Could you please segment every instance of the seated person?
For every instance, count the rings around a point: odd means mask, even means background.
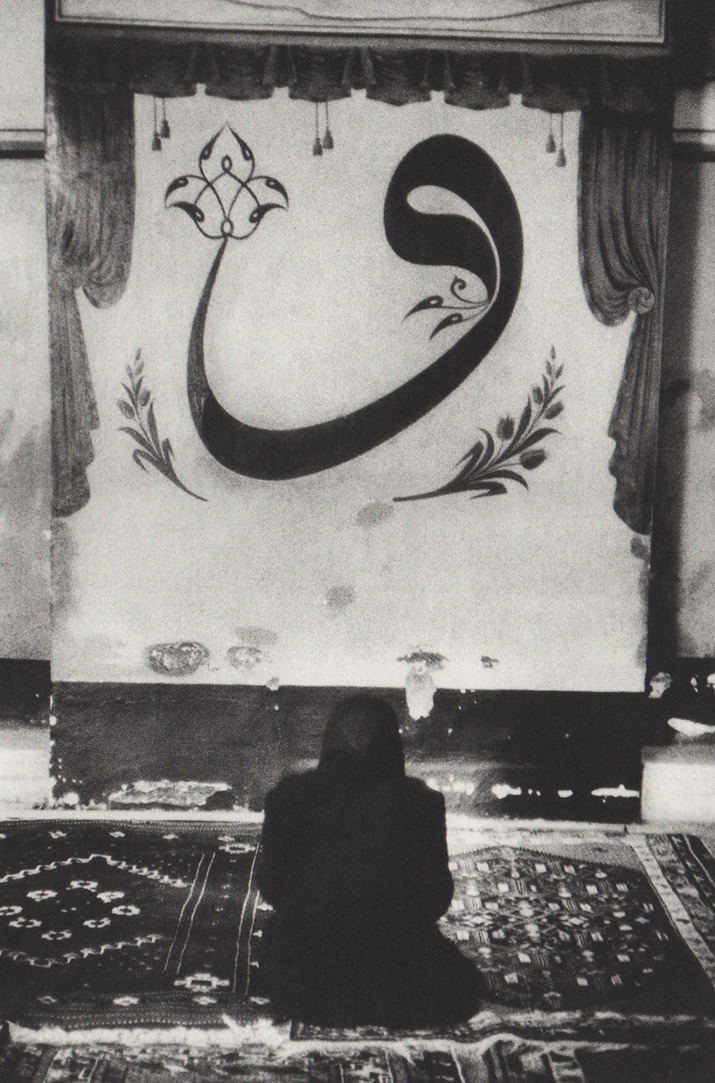
[[[454,889],[447,856],[444,798],[421,781],[405,776],[403,751],[396,714],[386,701],[360,694],[338,704],[326,726],[318,769],[285,778],[266,797],[263,836],[257,868],[259,890],[275,910],[263,933],[261,964],[262,982],[279,1016],[327,1026],[381,1025],[399,1027],[439,1025],[466,1019],[478,1009],[480,982],[478,970],[437,930],[436,921],[448,910]]]

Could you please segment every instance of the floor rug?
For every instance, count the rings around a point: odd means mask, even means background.
[[[58,1023],[71,1028],[189,1023],[214,1027],[226,1013],[240,1020],[261,1010],[251,997],[250,979],[256,968],[253,951],[264,910],[255,885],[253,873],[260,829],[217,824],[191,825],[160,824],[149,827],[115,822],[71,823],[54,821],[2,826],[0,841],[0,1011],[6,1018],[36,1026]]]
[[[56,1024],[68,1029],[165,1025],[218,1026],[226,1014],[240,1023],[268,1013],[257,981],[261,926],[270,910],[257,893],[254,872],[260,829],[245,825],[40,821],[0,826],[0,1010],[7,1019],[37,1028]],[[696,1038],[698,1021],[715,1016],[715,858],[700,836],[514,830],[507,825],[474,833],[451,849],[455,897],[441,928],[484,974],[489,1002],[475,1019],[443,1036],[462,1041],[480,1040],[507,1023],[525,1035],[612,1037],[628,1041],[645,1028],[659,1028],[658,1035],[688,1026]],[[295,1036],[333,1040],[344,1035],[296,1025]]]
[[[12,1045],[0,1054],[0,1083],[174,1083],[178,1077],[187,1083],[225,1083],[228,1079],[265,1083],[469,1083],[711,1083],[715,1075],[715,1048],[696,1047],[687,1049],[589,1046],[571,1047],[528,1042],[506,1035],[483,1047],[453,1046],[434,1048],[427,1046],[329,1048],[280,1052],[258,1047],[230,1052],[216,1050],[212,1052],[173,1047],[127,1049],[110,1045],[100,1046]]]
[[[500,828],[470,832],[450,861],[456,893],[441,928],[480,969],[487,985],[489,1002],[472,1020],[442,1035],[458,1041],[476,1041],[506,1026],[525,1036],[631,1042],[640,1036],[651,1044],[698,1040],[698,1035],[715,1033],[715,863],[712,846],[696,835],[605,834],[573,831],[517,830],[504,823]],[[296,1024],[293,1037],[305,1039],[384,1038],[388,1033],[378,1027],[346,1032]]]
[[[713,988],[714,971],[708,969],[708,945],[698,936],[694,921],[683,920],[657,876],[661,867],[648,868],[647,852],[636,868],[628,851],[636,852],[630,839],[570,844],[547,852],[532,846],[487,846],[451,860],[456,895],[443,924],[444,932],[478,965],[486,984],[488,998],[504,1004],[558,1010],[621,1008],[643,1013],[696,1012],[715,1007]],[[693,890],[693,906],[705,905],[707,882]],[[685,871],[685,863],[670,849],[671,864]],[[647,844],[646,837],[636,839],[637,848]],[[673,840],[678,846],[685,836]]]

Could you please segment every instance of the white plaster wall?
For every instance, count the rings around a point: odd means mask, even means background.
[[[0,657],[38,659],[50,658],[50,477],[49,430],[50,409],[47,316],[44,168],[41,160],[0,161]]]
[[[448,661],[435,679],[449,687],[640,690],[643,682],[643,561],[631,552],[632,534],[612,511],[611,442],[606,434],[631,329],[601,327],[587,309],[579,274],[576,239],[577,115],[566,116],[566,169],[544,153],[548,118],[515,102],[509,110],[473,114],[435,101],[397,110],[357,95],[330,108],[336,149],[320,158],[312,157],[313,107],[278,93],[267,103],[230,103],[201,97],[168,102],[172,135],[160,154],[151,152],[152,102],[137,98],[137,215],[132,273],[125,296],[115,308],[100,312],[81,304],[101,419],[88,506],[61,526],[56,539],[53,677],[62,680],[152,680],[144,652],[155,642],[198,640],[211,656],[190,680],[209,682],[266,681],[303,684],[402,685],[408,668],[399,658],[417,648],[440,652]],[[207,329],[207,369],[220,401],[244,421],[280,427],[314,421],[353,409],[422,368],[464,329],[456,328],[429,342],[434,316],[402,317],[422,296],[449,289],[450,268],[418,268],[397,259],[383,238],[382,211],[386,184],[406,150],[428,135],[451,131],[481,143],[503,169],[520,205],[525,237],[524,283],[513,318],[495,348],[463,385],[427,417],[379,448],[334,470],[290,482],[262,482],[236,476],[212,460],[192,426],[185,393],[186,352],[194,310],[215,250],[180,211],[163,209],[163,192],[176,175],[195,171],[199,149],[228,120],[253,149],[258,167],[286,184],[291,210],[270,212],[254,237],[234,245],[220,273]],[[520,415],[532,384],[540,379],[552,344],[565,368],[564,411],[547,446],[548,462],[529,475],[530,492],[513,485],[509,495],[474,501],[463,495],[395,505],[392,497],[426,490],[452,477],[457,459],[504,414]],[[181,480],[208,502],[190,498],[154,472],[139,472],[116,404],[125,368],[141,347],[161,434],[171,439]],[[265,652],[253,672],[238,672],[227,659],[229,647],[251,642]],[[486,669],[482,655],[499,661]]]
[[[0,0],[0,142],[32,132],[39,134],[44,125],[44,0]]]

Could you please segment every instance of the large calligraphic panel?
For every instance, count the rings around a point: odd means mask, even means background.
[[[519,105],[483,114],[452,108],[437,100],[396,110],[357,94],[329,109],[334,148],[314,156],[315,107],[278,92],[270,101],[232,104],[200,96],[168,102],[171,136],[152,152],[152,100],[137,97],[137,201],[132,271],[126,293],[114,308],[102,311],[80,302],[100,417],[89,504],[63,524],[53,552],[57,593],[52,672],[57,680],[243,682],[319,685],[419,686],[424,676],[450,688],[640,689],[643,678],[645,548],[614,513],[608,424],[627,349],[631,323],[607,329],[591,316],[580,281],[577,241],[577,114],[565,116],[563,168],[545,148],[550,118]],[[426,371],[434,372],[435,394],[368,449],[278,472],[269,447],[256,471],[234,456],[236,432],[283,433],[294,430],[339,432],[341,421],[395,395]],[[200,172],[199,153],[228,122],[247,150],[226,129],[203,159],[221,175],[227,154],[240,184],[225,174],[221,182],[236,199],[230,228],[211,215],[212,194],[192,180],[163,197],[174,180]],[[215,418],[201,428],[207,387],[233,435],[215,440]],[[489,342],[482,333],[504,289],[513,293]],[[448,163],[454,146],[465,147],[463,172]],[[413,249],[397,235],[414,215]],[[460,358],[460,380],[442,366],[444,357]],[[451,232],[464,249],[440,255]],[[504,186],[478,172],[488,160]]]

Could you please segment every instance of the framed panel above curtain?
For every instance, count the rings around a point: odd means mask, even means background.
[[[445,0],[430,3],[427,10],[423,0],[304,0],[299,4],[276,0],[265,0],[259,5],[239,0],[121,0],[55,0],[58,21],[137,26],[141,25],[279,33],[294,32],[320,35],[363,34],[403,37],[424,36],[461,38],[622,42],[662,45],[665,33],[665,0],[583,0],[576,4],[565,4],[560,0]]]

